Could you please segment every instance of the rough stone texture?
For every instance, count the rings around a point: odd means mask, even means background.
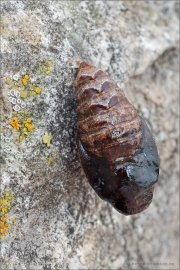
[[[179,2],[173,1],[33,1],[1,1],[2,17],[1,41],[2,63],[2,83],[1,168],[2,177],[1,188],[1,196],[8,189],[12,191],[14,198],[13,205],[8,213],[8,219],[16,216],[16,221],[1,242],[1,269],[101,269],[179,269],[178,223],[178,119],[179,53],[178,49],[179,41]],[[76,104],[74,98],[73,82],[78,58],[86,59],[109,73],[124,90],[127,97],[135,106],[150,126],[156,140],[161,162],[159,182],[155,190],[153,202],[147,210],[139,214],[128,217],[119,214],[108,204],[100,199],[90,187],[84,176],[77,156],[76,141]],[[25,99],[26,113],[33,120],[34,130],[30,135],[17,142],[19,135],[9,124],[13,116],[14,106],[9,100],[8,77],[14,82],[26,74],[30,75],[28,82],[34,82],[41,88],[41,92]],[[51,133],[52,137],[50,148],[41,139],[45,133]]]

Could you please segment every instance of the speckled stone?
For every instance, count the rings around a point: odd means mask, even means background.
[[[179,3],[175,1],[37,1],[1,1],[2,13],[1,45],[2,61],[1,84],[2,89],[1,118],[1,197],[6,190],[11,190],[14,196],[13,204],[8,213],[8,218],[17,217],[11,228],[1,240],[1,269],[30,269],[34,270],[63,269],[178,269],[178,232],[178,166],[179,162],[178,147],[178,98],[179,76],[178,60],[179,28]],[[134,216],[127,217],[120,214],[95,194],[86,180],[77,157],[76,138],[76,125],[77,117],[73,83],[78,59],[84,59],[108,72],[111,76],[124,91],[127,97],[134,105],[150,126],[156,140],[161,162],[159,182],[156,187],[153,202],[147,210]],[[8,77],[14,85],[26,75],[30,76],[27,80],[28,94],[26,98],[22,98],[23,84],[13,88],[7,82]],[[14,131],[10,122],[19,103],[20,110],[16,116],[23,122],[19,133]],[[24,122],[29,116],[34,127],[32,132],[26,135],[22,129]],[[18,142],[20,134],[24,134],[22,140]],[[41,90],[39,94],[34,91],[37,87]],[[18,93],[9,92],[14,89]]]

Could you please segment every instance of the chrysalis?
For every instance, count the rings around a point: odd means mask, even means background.
[[[155,142],[151,133],[146,123],[138,114],[134,106],[128,101],[123,92],[108,75],[107,73],[85,62],[81,62],[79,68],[74,84],[76,92],[78,118],[77,129],[78,134],[77,139],[78,148],[80,160],[88,181],[97,194],[104,200],[109,202],[116,210],[125,215],[130,215],[138,213],[146,209],[152,201],[154,187],[158,180],[159,168],[159,159]]]

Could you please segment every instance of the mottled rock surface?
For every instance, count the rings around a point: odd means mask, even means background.
[[[179,259],[178,232],[178,204],[178,121],[179,53],[178,49],[179,43],[179,1],[31,1],[1,1],[2,24],[1,29],[2,38],[1,42],[2,64],[1,78],[2,92],[1,117],[1,213],[1,269],[31,269],[35,270],[50,269],[178,269]],[[153,202],[147,210],[139,214],[127,217],[120,214],[98,197],[90,187],[84,176],[78,159],[76,145],[76,105],[74,95],[73,82],[77,67],[76,60],[80,58],[84,59],[108,72],[124,90],[127,97],[135,106],[150,126],[156,140],[161,162],[159,181],[155,189]]]

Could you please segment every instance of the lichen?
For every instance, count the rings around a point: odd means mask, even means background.
[[[21,114],[23,113],[17,113],[16,111],[15,115],[17,115],[11,119],[10,124],[14,129],[15,132],[19,132],[19,138],[18,142],[21,142],[25,136],[29,136],[34,130],[34,125],[32,123],[32,119],[28,117],[27,119],[27,113]]]
[[[38,95],[41,91],[41,90],[38,86],[36,89],[35,87],[35,91]]]
[[[13,117],[10,122],[10,125],[16,129],[14,130],[19,130],[21,126],[18,122],[18,118],[17,117]]]
[[[39,62],[39,68],[41,72],[45,75],[49,75],[51,71],[52,66],[52,62],[48,60],[43,60]]]
[[[21,142],[23,140],[23,136],[21,135],[20,134],[18,142]]]
[[[57,153],[58,152],[54,151],[50,153],[47,159],[47,163],[50,167],[51,166],[55,165],[57,157]]]
[[[31,118],[28,118],[28,119],[24,121],[24,126],[26,127],[22,129],[25,130],[26,134],[27,132],[28,131],[32,132],[34,128],[34,127],[31,122]]]
[[[28,97],[32,97],[37,96],[41,93],[42,89],[38,83],[34,82],[33,78],[28,74],[27,73],[23,75],[22,74],[19,78],[19,75],[14,75],[12,80],[10,77],[6,77],[6,83],[9,90],[10,90],[8,94],[9,96],[8,100],[12,103],[13,107],[13,116],[10,121],[10,125],[13,127],[15,132],[19,132],[19,138],[18,142],[22,142],[23,138],[31,134],[34,130],[34,126],[32,122],[31,118],[25,118],[25,115],[22,110],[26,107],[26,102],[21,100],[21,98],[23,99],[27,99]],[[51,72],[52,62],[48,60],[43,60],[39,62],[39,68],[41,72],[45,75],[47,75]],[[50,147],[50,139],[52,138],[48,138],[46,143],[48,147],[49,145]]]
[[[15,84],[13,82],[8,76],[6,79],[6,84],[7,82],[8,86],[9,89],[16,88]]]
[[[26,74],[22,80],[23,85],[27,85],[27,81],[29,78],[30,77]]]
[[[47,133],[45,133],[42,139],[44,144],[46,144],[48,148],[50,145],[50,143],[52,136],[49,132],[49,134]]]
[[[14,223],[16,220],[16,218],[15,217],[11,218],[11,222],[10,219],[8,222],[8,211],[9,213],[12,207],[12,204],[14,200],[14,197],[11,191],[6,191],[4,196],[0,200],[0,239],[7,235],[9,229],[10,230],[12,228],[12,224],[8,224],[10,223]]]
[[[17,89],[20,93],[21,98],[25,99],[29,97],[34,96],[37,94],[40,94],[41,90],[41,87],[35,82],[32,83],[31,80],[30,76],[27,74],[25,74],[25,75],[19,78],[18,81],[12,80],[8,77],[6,79],[6,83],[8,84],[8,88],[11,89]]]

